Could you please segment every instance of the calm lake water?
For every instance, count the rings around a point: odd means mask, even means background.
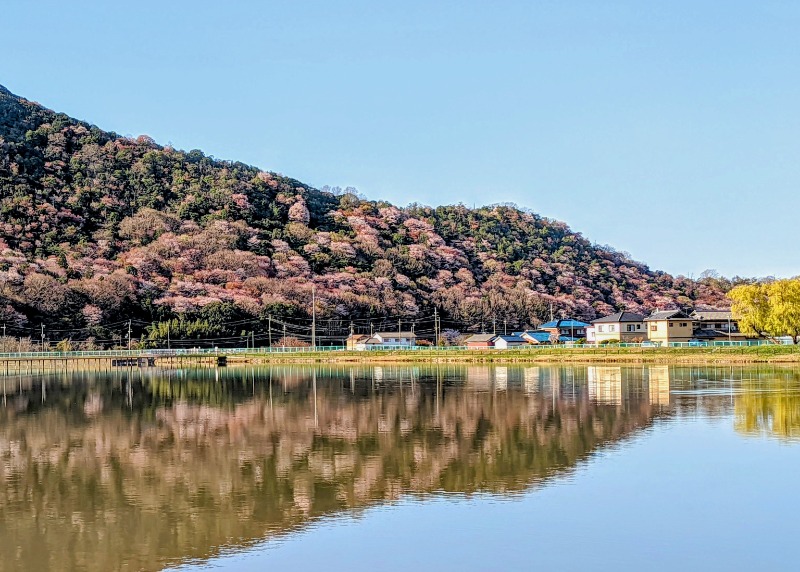
[[[0,410],[0,570],[306,570],[800,570],[796,546],[800,531],[800,369],[768,367],[579,366],[497,367],[443,365],[438,367],[230,368],[170,371],[125,369],[109,373],[70,373],[46,376],[3,377]]]

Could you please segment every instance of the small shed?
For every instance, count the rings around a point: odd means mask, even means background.
[[[370,336],[362,334],[351,334],[346,340],[346,348],[349,350],[362,350],[366,349],[366,343]]]

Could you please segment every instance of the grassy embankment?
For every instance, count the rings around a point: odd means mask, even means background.
[[[411,351],[367,351],[282,353],[264,354],[245,354],[228,357],[229,362],[273,363],[361,363],[366,362],[441,363],[445,362],[462,363],[523,363],[546,362],[600,363],[615,362],[642,363],[687,363],[691,364],[722,363],[800,363],[800,346],[776,346],[734,347],[662,348],[634,348],[606,347],[594,349],[544,348],[527,348],[507,350],[452,350],[438,349]]]

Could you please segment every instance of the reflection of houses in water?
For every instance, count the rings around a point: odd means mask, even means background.
[[[495,374],[495,389],[500,390],[506,390],[508,386],[508,367],[496,367],[494,372]]]
[[[585,392],[586,382],[586,369],[581,367],[563,366],[535,366],[521,368],[522,376],[521,382],[525,392],[529,394],[543,394],[571,399],[576,399]]]
[[[646,369],[635,367],[611,366],[589,366],[587,370],[589,398],[599,403],[620,404],[628,400],[644,401],[652,404],[669,405],[669,368],[665,366],[651,366]]]
[[[535,366],[531,367],[481,366],[469,366],[464,369],[466,386],[481,391],[505,391],[515,389],[522,389],[529,394],[562,395],[562,390],[560,386],[564,384],[575,384],[575,379],[581,379],[581,376],[565,375],[561,366],[547,367]]]
[[[539,392],[540,374],[540,367],[527,367],[523,369],[523,384],[525,392],[530,394]]]
[[[622,400],[622,368],[618,366],[589,366],[587,370],[588,386],[589,396],[591,400],[601,403],[616,404],[621,404]]]
[[[390,382],[413,382],[420,378],[419,368],[415,367],[399,366],[380,366],[376,365],[371,368],[371,378],[375,383]]]
[[[475,366],[466,367],[466,383],[468,387],[481,391],[505,391],[511,386],[517,386],[521,381],[521,375],[518,369],[505,367]]]
[[[603,407],[586,400],[585,368],[553,367],[505,368],[449,366],[413,368],[385,364],[375,367],[276,367],[186,371],[183,378],[168,372],[136,372],[136,376],[99,375],[89,384],[56,379],[39,399],[40,384],[28,390],[9,383],[9,408],[0,408],[0,450],[4,451],[3,470],[14,472],[0,491],[0,546],[20,546],[4,555],[7,569],[58,569],[76,560],[76,554],[93,556],[80,562],[87,571],[129,568],[153,570],[181,561],[212,556],[222,547],[235,549],[294,531],[317,518],[342,514],[398,499],[398,495],[522,491],[568,473],[590,455],[650,424],[650,409]],[[27,400],[24,416],[10,406],[16,396]],[[578,405],[567,397],[573,384],[581,393]],[[197,511],[198,497],[215,510]],[[125,495],[119,493],[119,482],[125,483]],[[490,391],[470,391],[469,385]]]
[[[541,392],[555,399],[561,396],[561,389],[563,374],[563,368],[560,366],[551,366],[543,368],[540,383]]]
[[[670,406],[670,368],[666,365],[655,365],[649,366],[647,371],[648,375],[649,395],[650,403],[656,405]]]
[[[467,387],[482,391],[487,391],[491,390],[492,383],[491,378],[491,369],[487,366],[469,366],[466,371],[466,379],[465,379]]]

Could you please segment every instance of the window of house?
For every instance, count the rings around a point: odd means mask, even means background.
[[[604,332],[604,327],[603,325],[599,325],[598,328],[598,332]]]
[[[641,324],[637,324],[636,327],[637,330],[641,330],[642,329],[642,325]]]
[[[669,327],[673,327],[675,324],[671,322],[669,322]]]
[[[615,327],[614,325],[610,325],[609,328],[609,332],[613,332],[615,331]]]
[[[687,327],[687,323],[686,322],[682,322],[681,324],[680,322],[680,327]]]
[[[658,328],[657,325],[651,325],[650,330],[654,332],[657,331]]]

